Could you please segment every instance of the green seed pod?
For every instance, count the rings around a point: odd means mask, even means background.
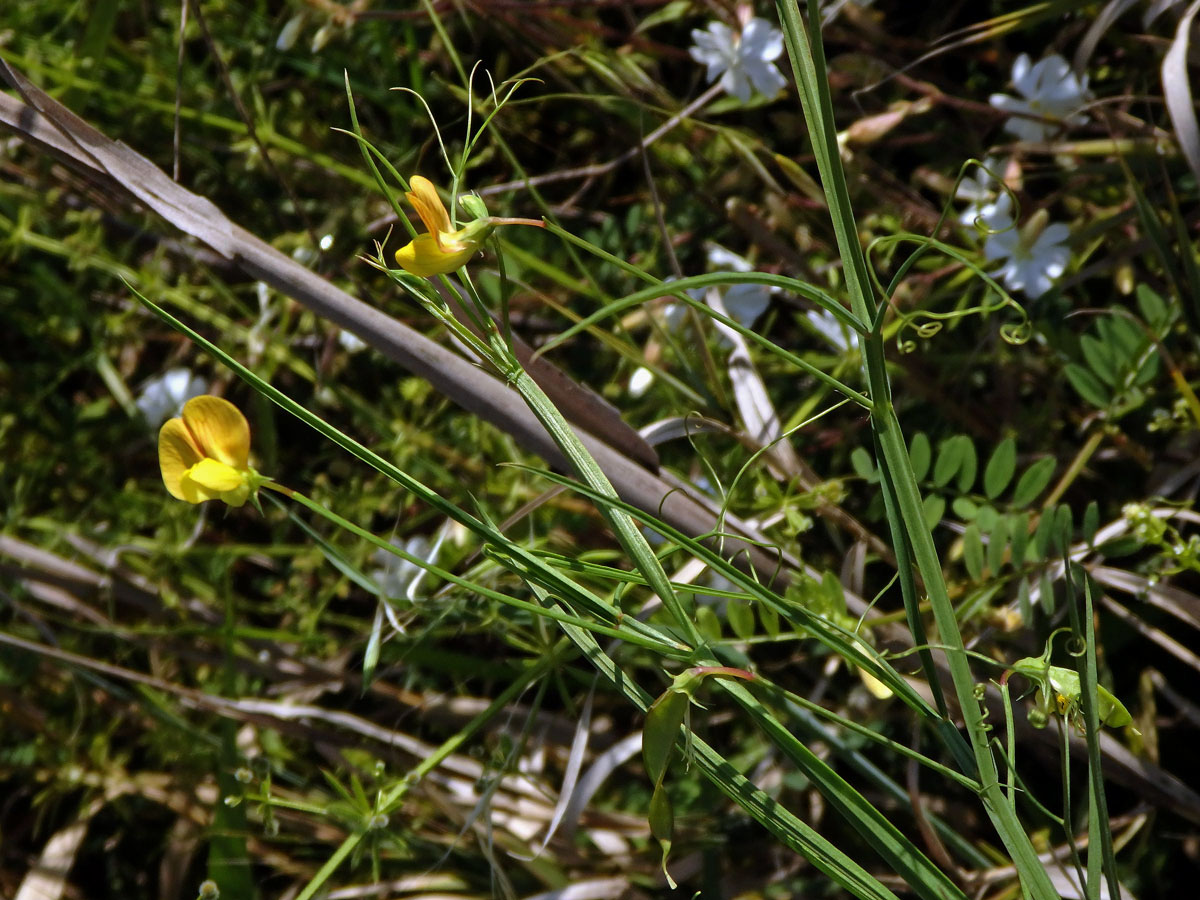
[[[660,785],[686,713],[689,701],[687,695],[677,690],[668,690],[655,700],[647,712],[643,735],[643,757],[647,773],[655,786]]]
[[[673,809],[663,784],[657,783],[649,807],[648,823],[652,834],[659,842],[662,849],[662,870],[665,877],[672,890],[676,888],[676,883],[667,869],[667,860],[672,846],[673,828]]]

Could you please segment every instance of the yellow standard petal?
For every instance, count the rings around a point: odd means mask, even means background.
[[[239,470],[248,468],[250,433],[246,419],[234,405],[219,397],[205,395],[190,399],[183,408],[183,422],[202,455]]]
[[[184,474],[202,459],[203,455],[181,418],[173,418],[164,423],[160,431],[158,446],[160,469],[164,484],[170,494],[177,499],[198,502],[198,500],[189,500],[183,486]]]
[[[437,246],[444,251],[454,249],[445,246],[443,236],[452,230],[451,220],[432,182],[420,175],[414,175],[410,180],[410,190],[405,196],[414,208],[423,224]]]

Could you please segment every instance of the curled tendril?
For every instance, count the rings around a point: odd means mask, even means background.
[[[1048,664],[1052,654],[1052,648],[1054,640],[1061,634],[1072,635],[1070,627],[1058,627],[1047,637],[1046,646],[1043,654],[1043,658]],[[1072,653],[1068,647],[1067,652]],[[1071,655],[1079,655],[1073,653]]]
[[[943,327],[943,323],[938,321],[929,321],[914,326],[919,337],[928,339],[931,338],[941,331]]]
[[[1017,323],[1007,323],[1001,326],[1000,333],[1003,340],[1011,345],[1019,346],[1027,342],[1033,334],[1032,324],[1022,308],[1022,320]]]
[[[943,313],[920,311],[909,313],[897,312],[902,324],[897,339],[898,352],[907,353],[915,349],[915,341],[901,337],[906,329],[915,332],[918,339],[927,340],[937,335],[945,326],[946,321],[974,315],[984,315],[1007,309],[1016,310],[1020,321],[1001,324],[999,331],[1003,340],[1012,345],[1022,345],[1032,337],[1033,329],[1028,315],[1022,306],[1009,296],[1001,295],[997,302],[980,304],[966,309]]]
[[[958,248],[932,237],[906,233],[875,238],[867,247],[868,260],[872,261],[877,250],[905,244],[916,244],[917,248],[904,262],[890,285],[886,286],[878,280],[873,266],[870,271],[873,283],[900,323],[899,333],[909,329],[916,331],[919,338],[928,339],[936,335],[944,322],[972,315],[985,315],[1008,308],[1016,311],[1019,322],[1002,324],[999,332],[1005,341],[1011,344],[1025,343],[1033,333],[1028,316],[1023,307],[990,275],[969,254]],[[894,299],[895,293],[910,268],[926,251],[935,251],[963,265],[986,283],[990,290],[983,302],[971,307],[947,312],[933,312],[925,310],[907,312],[899,308]],[[911,342],[897,335],[897,346],[900,352],[907,353],[914,349]],[[982,229],[989,233],[996,233],[1015,227],[1011,224],[1002,229]]]

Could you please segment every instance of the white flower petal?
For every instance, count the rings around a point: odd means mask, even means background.
[[[136,403],[137,407],[151,427],[157,427],[167,419],[181,414],[184,403],[193,397],[207,393],[208,387],[205,381],[185,368],[175,368],[146,383]]]
[[[366,343],[351,332],[343,329],[338,333],[338,342],[343,349],[352,354],[360,352],[366,348]]]
[[[1014,62],[1011,72],[1011,80],[1017,90],[1026,95],[1029,93],[1025,88],[1026,84],[1031,84],[1036,75],[1030,78],[1031,72],[1031,60],[1028,54],[1022,52]]]
[[[1029,104],[1025,101],[1006,94],[999,93],[995,93],[989,96],[989,103],[1003,112],[1010,113],[1014,113],[1019,112],[1028,113],[1030,110]]]
[[[1057,108],[1069,112],[1081,105],[1085,99],[1085,92],[1072,73],[1063,81],[1045,86],[1039,95],[1045,105],[1049,108]]]
[[[707,64],[705,77],[708,82],[712,83],[722,76],[728,66],[724,61],[719,58],[710,58]]]
[[[642,397],[653,383],[655,377],[653,372],[649,369],[643,366],[638,368],[631,374],[628,384],[629,395],[636,399]]]
[[[741,40],[740,51],[743,59],[754,58],[768,62],[776,59],[783,53],[784,41],[782,32],[777,29],[764,19],[755,17],[747,24],[743,31]]]
[[[1035,249],[1040,246],[1046,246],[1054,244],[1064,244],[1070,239],[1070,231],[1067,225],[1060,223],[1054,223],[1049,225],[1042,231],[1034,245]]]
[[[985,240],[983,249],[985,258],[989,260],[994,260],[1012,257],[1018,248],[1020,236],[1016,228],[988,235]]]
[[[672,302],[663,306],[661,310],[664,326],[668,329],[674,331],[679,329],[683,322],[687,308],[685,304],[678,302]]]
[[[1026,115],[1043,115],[1045,110],[1036,108],[1028,101],[1002,94],[994,94],[988,99],[991,105],[1011,116],[1004,124],[1005,130],[1016,135],[1019,140],[1031,142],[1042,142],[1056,129],[1055,125],[1024,117]]]
[[[749,59],[744,61],[744,67],[750,80],[758,91],[766,97],[773,98],[788,85],[786,80],[773,63],[757,59]]]
[[[973,203],[964,212],[960,218],[960,222],[969,227],[976,227],[991,232],[1002,231],[1013,223],[1011,208],[1012,202],[1009,194],[1005,192],[1000,194],[992,201],[988,203]]]
[[[1021,141],[1037,143],[1045,141],[1058,130],[1058,126],[1052,123],[1031,119],[1014,117],[1009,119],[1005,124],[1004,129],[1013,134]],[[1037,111],[1029,110],[1036,115]]]
[[[728,58],[732,58],[732,50],[734,43],[734,37],[730,29],[722,23],[714,21],[707,26],[707,30],[696,29],[692,31],[692,36],[698,46],[708,51],[717,53]]]
[[[808,310],[806,317],[816,330],[835,350],[846,353],[849,349],[858,347],[858,335],[847,328],[826,310]]]
[[[730,287],[723,297],[725,307],[730,317],[749,330],[766,310],[770,300],[769,292],[761,285],[753,284],[735,284]]]
[[[974,202],[991,200],[995,193],[997,183],[991,172],[1000,168],[998,161],[994,157],[985,159],[982,166],[973,166],[960,182],[955,193],[955,198]]]
[[[1073,79],[1069,65],[1065,59],[1055,53],[1039,61],[1034,68],[1036,75],[1034,93],[1043,95],[1068,78]]]
[[[748,272],[753,271],[753,265],[743,257],[718,244],[710,242],[706,246],[708,264],[714,269],[727,268],[737,272]]]
[[[747,103],[752,95],[752,86],[743,68],[739,66],[727,70],[721,80],[721,86],[728,93],[736,97],[743,103]]]

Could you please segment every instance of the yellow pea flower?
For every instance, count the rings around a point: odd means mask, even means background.
[[[544,227],[542,222],[535,220],[498,218],[487,216],[476,219],[453,231],[450,217],[432,182],[420,175],[414,175],[410,180],[411,190],[405,194],[427,231],[394,253],[398,265],[406,271],[420,277],[448,274],[460,268],[468,262],[498,224],[525,224]]]
[[[264,480],[249,465],[250,430],[246,419],[234,405],[219,397],[205,395],[190,399],[184,406],[181,417],[169,419],[160,430],[158,448],[161,474],[168,492],[176,498],[194,504],[217,498],[234,507],[241,507]]]
[[[474,254],[493,228],[487,220],[473,222],[457,230],[452,230],[451,219],[432,182],[422,176],[414,175],[410,181],[411,189],[406,195],[427,230],[395,253],[396,259],[401,268],[420,277],[447,274],[461,268]]]

